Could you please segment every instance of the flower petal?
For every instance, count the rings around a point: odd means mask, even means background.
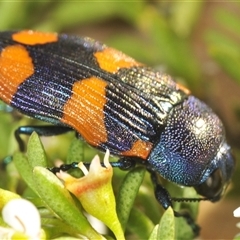
[[[40,215],[36,207],[30,202],[26,200],[22,199],[13,199],[8,202],[4,207],[2,211],[3,220],[10,226],[15,230],[24,233],[29,236],[33,238],[37,238],[40,236],[41,224]]]
[[[240,217],[240,207],[239,207],[233,211],[234,218],[235,217]]]
[[[0,227],[0,239],[11,239],[15,232],[16,231],[10,228],[8,228]]]
[[[99,156],[95,156],[91,162],[88,172],[83,163],[80,163],[78,166],[84,173],[86,175],[79,179],[69,176],[71,175],[59,173],[57,176],[64,180],[65,187],[71,192],[78,198],[86,212],[90,214],[103,222],[107,226],[110,228],[115,235],[117,239],[124,239],[124,236],[121,225],[118,219],[116,212],[116,205],[115,198],[112,187],[112,180],[113,170],[111,165],[109,162],[109,152],[107,149],[104,159],[104,166],[101,165]]]

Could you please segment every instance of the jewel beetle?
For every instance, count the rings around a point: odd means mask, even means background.
[[[93,39],[62,34],[37,32],[38,31],[23,30],[25,31],[9,31],[0,33],[0,99],[9,105],[26,115],[57,125],[63,132],[68,129],[73,129],[90,145],[102,151],[109,149],[112,155],[118,156],[122,159],[127,159],[127,163],[139,159],[147,164],[149,170],[155,180],[155,173],[159,174],[164,178],[179,185],[194,187],[199,194],[212,201],[216,201],[220,199],[230,180],[234,169],[234,160],[229,146],[226,141],[223,124],[216,114],[204,103],[190,94],[190,91],[174,81],[171,76],[167,75],[136,61],[130,57]],[[159,183],[156,189],[156,196],[165,209],[171,206],[171,198],[163,188],[157,190]],[[25,133],[33,131],[32,127],[20,129],[20,133]],[[47,133],[53,130],[38,130]]]

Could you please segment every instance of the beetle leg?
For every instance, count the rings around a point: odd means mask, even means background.
[[[116,162],[109,162],[112,167],[116,167],[122,170],[129,170],[135,167],[136,162],[133,160],[123,158]],[[62,165],[58,167],[53,167],[47,169],[49,170],[55,174],[58,172],[62,171],[66,172],[67,171],[78,167],[79,162],[73,162],[69,164],[62,164]],[[85,162],[83,163],[86,168],[89,168],[90,164],[91,163]],[[101,164],[104,168],[104,163],[102,163]]]
[[[191,228],[192,228],[193,233],[194,231],[195,236],[198,236],[200,232],[201,229],[199,225],[195,223],[194,219],[191,216],[188,211],[181,210],[183,211],[179,212],[174,211],[174,216],[177,217],[183,217]]]
[[[20,136],[21,134],[26,135],[31,135],[34,131],[40,136],[53,136],[62,134],[66,133],[70,131],[74,131],[74,130],[68,127],[62,126],[46,125],[44,126],[22,126],[15,130],[14,134],[19,146],[20,151],[22,151],[22,153],[25,149],[24,143],[21,137]]]
[[[148,168],[148,172],[149,171],[151,175],[151,179],[153,183],[155,190],[155,196],[157,200],[165,210],[169,207],[173,208],[172,202],[173,200],[170,195],[168,191],[163,187],[159,181],[158,176],[156,172]],[[192,229],[196,237],[197,236],[198,236],[200,231],[200,227],[196,224],[194,220],[189,213],[190,212],[184,211],[178,212],[173,209],[174,215],[176,217],[183,217],[190,226]],[[183,199],[182,199],[183,201],[185,200]]]
[[[172,201],[171,197],[168,191],[163,187],[159,181],[158,177],[156,172],[149,169],[148,170],[150,173],[152,182],[154,186],[155,190],[155,196],[157,200],[162,206],[165,210],[166,209],[169,207],[173,207],[172,202]]]

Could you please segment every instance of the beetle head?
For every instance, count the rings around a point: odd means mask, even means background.
[[[149,156],[148,160],[152,167],[157,171],[165,178],[180,185],[195,187],[196,191],[200,194],[213,201],[218,200],[221,196],[229,182],[233,172],[234,166],[234,161],[229,147],[226,142],[224,129],[221,121],[213,111],[205,104],[193,96],[189,96],[184,102],[174,107],[169,114],[166,126],[160,136],[160,140],[154,148]]]
[[[233,156],[232,156],[230,147],[227,145],[225,141],[221,144],[221,145],[215,157],[208,168],[209,170],[204,173],[207,175],[202,177],[205,179],[200,185],[195,186],[196,191],[201,195],[202,195],[208,198],[212,201],[218,201],[221,197],[225,191],[227,187],[233,172],[234,166],[235,164]],[[211,173],[209,175],[208,171]],[[211,169],[213,169],[212,173]]]

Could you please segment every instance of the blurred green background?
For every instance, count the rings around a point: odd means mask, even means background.
[[[163,69],[188,87],[194,95],[207,102],[222,119],[226,127],[227,136],[238,162],[240,158],[240,32],[240,3],[224,1],[220,2],[204,1],[193,2],[185,1],[100,1],[52,1],[36,1],[32,2],[22,1],[15,2],[5,1],[0,1],[0,31],[15,29],[30,29],[47,31],[62,32],[92,37],[122,51],[140,61],[154,67]],[[201,207],[199,220],[202,227],[201,238],[232,238],[238,231],[235,226],[236,221],[232,216],[232,211],[240,205],[240,182],[238,178],[239,170],[234,174],[234,180],[230,190],[229,197],[219,204],[203,203]],[[1,112],[0,117],[0,159],[13,152],[16,147],[12,132],[18,125],[29,124],[29,120],[12,116]],[[57,150],[60,156],[64,155],[61,151]],[[54,145],[52,139],[49,144]],[[0,182],[0,186],[5,184]]]

